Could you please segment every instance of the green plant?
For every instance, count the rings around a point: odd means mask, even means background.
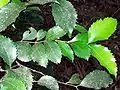
[[[96,45],[95,42],[101,40],[105,40],[109,38],[116,29],[117,23],[116,19],[110,18],[101,19],[92,24],[88,32],[85,28],[81,26],[76,24],[77,15],[75,10],[70,2],[65,0],[31,0],[27,2],[21,2],[18,0],[11,0],[13,1],[7,4],[7,2],[0,5],[4,6],[0,8],[0,13],[1,11],[0,18],[0,32],[5,31],[6,27],[13,23],[16,19],[21,11],[27,8],[27,6],[34,4],[40,4],[51,3],[52,7],[52,14],[53,14],[56,25],[47,31],[41,30],[43,29],[38,30],[38,31],[31,27],[29,30],[24,32],[23,37],[21,41],[14,42],[10,39],[9,38],[2,35],[0,35],[0,57],[2,57],[7,66],[7,69],[5,70],[6,74],[1,80],[0,87],[1,90],[31,90],[33,81],[34,82],[36,82],[40,85],[45,86],[50,89],[53,90],[59,90],[59,86],[58,83],[64,84],[65,85],[69,85],[74,87],[78,90],[78,86],[84,86],[92,88],[99,89],[102,87],[106,87],[113,82],[109,75],[104,71],[96,70],[87,75],[83,80],[79,80],[79,76],[75,74],[71,79],[71,80],[66,83],[61,82],[56,80],[56,79],[51,76],[46,75],[41,72],[32,69],[23,65],[16,60],[16,58],[24,62],[28,62],[33,60],[33,61],[46,68],[48,64],[49,60],[50,61],[57,64],[61,62],[62,55],[68,57],[70,61],[74,62],[74,54],[79,57],[84,59],[87,60],[89,59],[90,55],[94,56],[100,63],[103,66],[108,70],[110,74],[114,75],[116,78],[117,74],[117,67],[114,56],[112,54],[110,50],[109,50],[105,47],[101,45]],[[75,36],[72,40],[68,41],[64,41],[60,40],[60,38],[67,34],[68,34],[71,39],[71,36],[73,31],[73,27],[74,28],[79,31],[78,35]],[[42,75],[42,77],[37,81],[33,80],[33,77],[31,71],[36,72]],[[16,63],[19,67],[20,68],[13,69],[13,62],[17,62]],[[79,84],[77,85],[72,85],[74,84]],[[88,82],[91,81],[93,82]]]

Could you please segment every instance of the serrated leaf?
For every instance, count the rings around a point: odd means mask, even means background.
[[[7,5],[9,1],[10,3],[10,0],[0,0],[0,8],[6,5],[6,3]]]
[[[16,56],[16,51],[17,51],[15,46],[13,42],[8,38],[4,37],[5,36],[0,35],[0,57],[2,57],[5,62],[10,66],[11,66],[11,64],[15,61],[17,54]]]
[[[113,82],[112,78],[110,76],[107,72],[98,70],[96,70],[92,72],[87,75],[82,81],[80,85],[81,86],[87,87],[88,88],[101,89],[103,86],[105,88],[109,86],[109,84],[112,84]]]
[[[66,34],[64,30],[58,26],[56,26],[54,27],[49,30],[48,31],[47,36],[46,34],[46,39],[49,40],[53,40],[58,39]]]
[[[78,24],[77,24],[74,29],[82,33],[86,33],[87,31],[84,27]]]
[[[109,48],[99,45],[90,45],[91,51],[92,56],[96,58],[97,58],[97,59],[100,63],[100,64],[106,68],[109,72],[109,73],[114,75],[115,77],[117,74],[117,65],[115,61],[116,61],[116,60],[112,54],[110,50],[107,49]]]
[[[56,2],[57,4],[57,0],[29,0],[29,4],[44,4],[54,2]]]
[[[33,48],[32,57],[33,61],[39,62],[38,63],[38,64],[46,68],[48,64],[48,59],[46,53],[45,46],[41,43],[37,43],[39,44],[35,44],[32,48]]]
[[[3,87],[7,88],[4,90],[27,90],[24,83],[20,80],[15,78],[5,78],[2,83]]]
[[[20,60],[24,62],[28,62],[32,60],[31,56],[32,52],[32,48],[30,44],[25,42],[18,42],[17,44],[16,42],[17,52],[17,58]]]
[[[7,90],[7,87],[3,86],[3,84],[0,84],[0,90]]]
[[[106,40],[107,39],[115,32],[117,24],[117,20],[112,18],[107,18],[109,17],[106,18],[102,20],[101,19],[96,21],[97,22],[93,23],[89,29],[88,34],[89,39],[89,43],[101,40]]]
[[[47,32],[42,30],[39,30],[37,33],[37,41],[41,40],[45,37]]]
[[[90,56],[90,50],[89,46],[85,43],[83,43],[78,41],[76,42],[71,43],[71,45],[73,49],[74,52],[76,53],[74,54],[81,58],[87,59],[87,61]]]
[[[46,50],[46,54],[48,58],[51,62],[53,62],[57,64],[61,62],[62,55],[61,50],[59,46],[56,42],[52,41],[49,41],[44,43]]]
[[[26,31],[23,33],[23,37],[22,40],[34,40],[36,38],[37,32],[34,28],[33,29],[32,27],[28,29],[31,31]]]
[[[47,76],[43,76],[39,79],[38,84],[44,86],[45,86],[49,89],[54,90],[59,90],[59,87],[56,79],[50,76],[46,75]]]
[[[20,67],[18,68],[13,70],[18,76],[18,78],[24,82],[25,82],[27,89],[27,90],[31,90],[32,88],[33,77],[31,72],[28,68],[24,67]]]
[[[74,59],[73,51],[69,45],[63,41],[58,41],[58,45],[60,46],[62,54],[67,57],[71,60],[73,61]]]
[[[81,80],[78,74],[73,74],[70,79],[67,83],[74,84],[80,84],[81,82]]]
[[[54,19],[56,23],[56,25],[60,26],[62,29],[68,33],[69,33],[69,35],[70,37],[73,31],[74,26],[75,28],[76,23],[77,15],[75,10],[73,6],[70,2],[65,0],[66,1],[62,0],[57,1],[60,3],[58,4],[54,3],[53,5],[52,3],[52,13],[54,17]]]
[[[81,34],[77,34],[71,41],[68,42],[74,42],[78,41],[84,43],[86,43],[87,45],[88,41],[88,33],[79,33]]]
[[[15,21],[21,11],[25,9],[26,6],[24,4],[10,3],[6,5],[0,9],[0,32],[6,29],[7,27],[8,26]]]

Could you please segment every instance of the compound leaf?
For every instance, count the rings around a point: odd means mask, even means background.
[[[116,19],[110,18],[106,17],[108,18],[106,18],[102,20],[101,19],[96,21],[97,22],[93,23],[89,29],[88,34],[89,39],[89,43],[101,40],[105,40],[109,38],[111,35],[112,34],[113,34],[116,29],[117,23]]]
[[[73,51],[69,45],[63,41],[59,41],[58,44],[60,46],[62,54],[67,57],[71,60],[73,61],[74,60],[74,56]]]
[[[61,62],[62,55],[61,50],[59,46],[56,42],[52,41],[49,41],[44,43],[46,50],[46,54],[49,60],[57,64]]]
[[[116,77],[117,73],[117,65],[115,61],[116,61],[110,50],[107,50],[109,49],[105,47],[100,45],[90,45],[91,51],[91,53],[93,57],[97,58],[97,59],[100,63],[100,64],[106,68],[109,72],[111,74],[115,75]]]
[[[75,84],[80,84],[81,82],[81,80],[78,74],[73,74],[69,81],[66,83]]]
[[[105,88],[109,86],[109,84],[112,84],[113,82],[112,78],[110,76],[107,72],[98,70],[96,70],[92,72],[87,75],[82,81],[80,85],[81,86],[87,87],[88,88],[101,89],[103,86]]]
[[[39,62],[38,63],[38,64],[46,68],[48,64],[48,59],[46,53],[45,46],[41,43],[37,43],[39,44],[35,44],[32,48],[33,48],[32,57],[33,61]]]
[[[25,5],[24,4],[10,3],[6,5],[0,9],[0,32],[6,29],[7,27],[8,26],[15,21],[21,11],[25,9]],[[3,0],[3,1],[4,1],[5,0]]]
[[[44,86],[45,86],[50,89],[53,90],[59,90],[59,87],[56,79],[50,76],[46,75],[47,76],[43,76],[39,79],[38,84]]]
[[[34,40],[36,38],[37,32],[34,28],[33,29],[32,27],[28,29],[31,31],[26,31],[23,33],[23,37],[22,40]]]
[[[2,57],[5,62],[10,66],[11,66],[11,64],[15,61],[17,54],[16,56],[16,51],[17,51],[15,46],[13,42],[8,38],[4,37],[5,36],[0,35],[0,57]]]
[[[84,43],[78,41],[76,42],[71,43],[72,48],[74,49],[72,50],[76,53],[74,54],[81,58],[88,59],[90,56],[90,49],[88,45]]]
[[[39,30],[37,33],[37,41],[41,40],[45,37],[47,32],[42,30]]]
[[[17,52],[17,58],[20,60],[24,62],[28,62],[32,60],[31,56],[32,52],[32,48],[30,44],[25,42],[18,42],[17,44],[16,42]]]
[[[24,83],[22,82],[23,81],[16,78],[5,78],[2,83],[2,86],[5,87],[5,90],[27,90]]]
[[[56,27],[51,28],[48,32],[46,36],[46,39],[49,40],[53,40],[58,39],[63,36],[65,35],[65,31],[61,28],[58,26],[54,26]]]
[[[77,15],[75,10],[73,6],[69,1],[63,0],[59,0],[59,4],[57,3],[53,3],[52,6],[52,13],[54,17],[54,19],[56,23],[56,25],[60,26],[62,29],[68,33],[70,34],[68,35],[71,35],[74,27],[75,27],[76,23]]]
[[[7,5],[9,1],[10,3],[10,0],[0,0],[0,8],[6,5],[6,3]]]
[[[19,79],[23,81],[23,83],[24,81],[27,88],[27,90],[31,90],[32,88],[33,77],[31,72],[28,68],[24,67],[20,67],[18,68],[13,70],[17,75]]]

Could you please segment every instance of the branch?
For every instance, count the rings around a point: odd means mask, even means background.
[[[17,61],[16,60],[17,65],[21,67],[25,67],[31,70],[32,71],[42,75],[43,76],[45,76],[45,74],[41,72],[28,67],[23,65]],[[59,81],[57,81],[58,83],[63,85],[70,86],[76,88],[76,90],[80,90],[78,88],[79,85],[77,85],[77,86],[72,84],[66,83]],[[35,81],[33,82],[37,82],[39,81]]]

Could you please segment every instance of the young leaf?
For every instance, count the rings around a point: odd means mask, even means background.
[[[97,58],[97,59],[100,63],[100,64],[106,68],[109,72],[111,74],[115,75],[116,77],[117,73],[117,65],[115,61],[116,61],[110,50],[107,50],[109,49],[105,47],[100,45],[90,45],[91,51],[91,53],[93,57]]]
[[[26,31],[24,32],[22,40],[34,40],[36,38],[37,32],[37,31],[33,28],[32,27],[28,29],[31,31]]]
[[[102,19],[95,21],[97,22],[93,23],[89,29],[88,34],[89,39],[89,43],[101,40],[105,40],[109,38],[111,35],[112,34],[114,33],[116,29],[117,23],[116,19],[110,18],[105,18],[104,20],[100,20]]]
[[[38,84],[44,86],[45,86],[49,89],[54,90],[59,90],[59,87],[56,79],[50,76],[46,76],[48,75],[44,76],[43,76],[39,79]]]
[[[101,89],[103,86],[105,88],[109,86],[109,84],[112,84],[113,82],[113,81],[109,74],[104,71],[96,70],[92,72],[87,75],[82,81],[80,85],[81,86],[87,87],[88,88]]]
[[[71,45],[73,49],[73,51],[76,53],[74,54],[81,58],[88,59],[90,56],[90,50],[88,45],[84,43],[78,41],[76,42],[71,43]]]
[[[21,4],[14,3],[10,3],[0,9],[0,32],[6,29],[7,27],[8,26],[15,21],[21,11],[25,9],[25,5]],[[4,1],[5,0],[3,0],[3,1]]]
[[[81,33],[77,35],[70,41],[68,42],[74,42],[78,41],[84,43],[86,43],[87,45],[88,41],[88,33]]]
[[[16,56],[16,51],[17,51],[15,46],[13,42],[8,38],[4,37],[5,36],[0,35],[0,57],[2,57],[5,62],[10,66],[11,66],[11,64],[15,61],[17,54]]]
[[[75,84],[80,84],[81,82],[81,80],[78,74],[73,74],[69,81],[66,83]]]
[[[87,33],[87,30],[82,26],[77,24],[74,29],[82,33]]]
[[[3,87],[7,88],[4,90],[27,90],[24,83],[20,80],[16,78],[5,78],[2,83]]]
[[[60,46],[62,54],[67,57],[71,60],[73,61],[74,59],[73,51],[69,45],[63,41],[59,41],[58,44]]]
[[[10,3],[10,0],[0,0],[0,8],[6,5],[6,3],[7,5],[9,1]]]
[[[46,36],[46,39],[49,40],[53,40],[58,39],[63,36],[65,35],[65,31],[61,28],[58,26],[54,26],[56,27],[51,28],[48,32]]]
[[[44,4],[52,2],[56,2],[57,4],[57,0],[29,0],[29,2],[27,3],[32,4]]]
[[[43,44],[41,43],[37,43],[39,44],[35,44],[32,48],[33,48],[32,57],[33,61],[39,62],[38,63],[38,64],[46,68],[48,64],[48,58],[47,57],[45,48]]]
[[[32,88],[33,77],[31,72],[28,68],[24,67],[20,67],[18,68],[13,70],[18,76],[18,78],[24,82],[25,82],[25,84],[27,88],[27,90],[31,90]]]
[[[59,2],[59,4],[54,3],[53,5],[52,3],[52,13],[54,17],[56,24],[57,25],[61,27],[62,29],[68,33],[70,34],[68,35],[71,35],[74,27],[75,27],[76,23],[77,15],[75,10],[73,6],[70,2],[65,0],[66,1],[62,0],[58,0]]]
[[[16,42],[17,52],[17,58],[20,60],[24,62],[28,62],[32,60],[31,56],[32,52],[32,48],[30,44],[25,42],[18,42],[17,44]]]
[[[56,42],[50,41],[44,43],[46,50],[46,54],[49,60],[57,64],[61,62],[62,55],[61,50],[59,46]]]
[[[42,30],[39,30],[37,33],[37,41],[41,40],[45,37],[47,32]]]

